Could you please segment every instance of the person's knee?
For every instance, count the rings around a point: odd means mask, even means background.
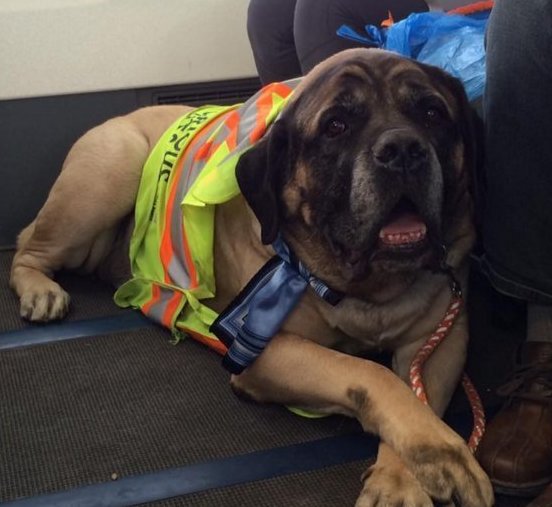
[[[266,34],[265,26],[267,14],[267,6],[271,6],[271,2],[267,2],[263,0],[250,0],[247,12],[247,31],[250,41],[254,41]]]
[[[427,11],[427,6],[424,0],[380,0],[376,1],[364,0],[297,0],[294,24],[294,35],[297,52],[303,73],[307,72],[315,65],[324,59],[344,49],[361,46],[363,44],[337,36],[337,30],[343,25],[348,25],[360,32],[368,25],[378,25],[391,14],[396,21],[400,20],[412,13]]]
[[[525,0],[521,2],[518,0],[500,0],[499,2],[495,2],[493,9],[494,12],[499,12],[506,13],[516,21],[525,21],[529,20],[539,24],[542,22],[542,15],[548,13],[549,16],[552,12],[552,3],[548,0]]]
[[[536,68],[552,68],[549,51],[552,40],[552,3],[548,0],[529,0],[522,2],[518,0],[502,0],[495,4],[490,18],[486,40],[487,50],[487,65],[489,72],[489,77],[493,78],[499,71],[503,73],[532,71]],[[526,58],[529,53],[532,58]]]
[[[299,76],[301,71],[297,58],[293,33],[293,25],[296,0],[250,0],[248,9],[247,26],[248,35],[257,70],[262,83],[266,84],[270,82],[283,80]]]
[[[502,39],[508,37],[517,44],[522,46],[528,41],[538,37],[552,35],[552,2],[549,0],[525,0],[521,2],[518,0],[500,0],[500,2],[496,2],[491,15],[489,34],[490,36],[503,35]]]
[[[247,13],[247,30],[250,38],[278,41],[284,38],[288,38],[292,32],[294,15],[296,0],[250,0]]]

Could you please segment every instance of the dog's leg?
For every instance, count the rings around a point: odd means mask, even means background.
[[[52,278],[54,272],[63,268],[71,269],[80,268],[88,272],[94,270],[108,252],[119,221],[132,211],[142,166],[148,154],[149,147],[147,138],[127,116],[111,120],[91,130],[75,143],[67,157],[62,170],[37,218],[20,235],[12,266],[10,283],[20,299],[20,310],[21,316],[32,321],[46,321],[63,317],[68,310],[69,296]]]
[[[363,491],[357,507],[370,507],[378,505],[394,505],[397,500],[397,484],[401,484],[402,489],[408,497],[406,504],[418,507],[431,507],[433,503],[420,484],[393,450],[386,443],[382,442],[379,448],[377,460],[364,477],[365,481]],[[444,414],[461,375],[465,360],[468,336],[466,314],[462,313],[458,317],[456,322],[449,335],[436,350],[424,366],[423,378],[430,405],[434,412],[440,417]],[[394,371],[404,380],[408,382],[409,367],[415,354],[423,344],[426,338],[396,350],[393,360]]]
[[[377,434],[393,449],[431,498],[441,501],[459,500],[463,507],[488,507],[494,502],[490,482],[460,437],[443,423],[431,409],[419,402],[405,383],[389,370],[375,363],[338,352],[291,334],[279,333],[269,344],[253,365],[240,375],[232,378],[233,388],[259,401],[282,403],[333,413],[340,413],[356,417],[366,431]]]

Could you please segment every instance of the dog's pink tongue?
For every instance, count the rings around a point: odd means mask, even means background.
[[[425,223],[421,220],[420,216],[411,212],[402,214],[387,224],[380,230],[379,237],[383,243],[391,245],[398,245],[414,243],[420,241],[425,237],[427,230]]]

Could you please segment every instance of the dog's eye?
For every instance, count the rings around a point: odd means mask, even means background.
[[[430,107],[426,109],[425,114],[427,120],[430,121],[435,121],[439,119],[441,115],[441,113],[438,109],[433,107]]]
[[[348,128],[347,124],[342,120],[338,118],[332,118],[325,124],[324,133],[327,137],[336,137],[346,132]]]
[[[436,106],[426,106],[424,109],[424,121],[427,126],[429,126],[441,123],[445,118],[446,114],[440,107]]]

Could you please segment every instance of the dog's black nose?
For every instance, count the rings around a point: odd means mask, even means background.
[[[372,155],[376,165],[386,169],[402,172],[416,170],[426,162],[428,158],[428,150],[424,142],[417,134],[417,133],[407,129],[393,129],[383,133],[372,148]]]

